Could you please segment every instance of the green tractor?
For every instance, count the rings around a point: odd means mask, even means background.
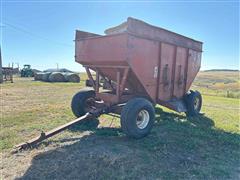
[[[31,65],[24,65],[23,69],[21,71],[21,77],[33,77],[34,75],[34,73],[32,69],[31,70]]]

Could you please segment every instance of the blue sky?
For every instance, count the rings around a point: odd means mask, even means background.
[[[78,29],[95,33],[103,34],[104,30],[108,28],[119,24],[125,21],[129,16],[143,20],[151,24],[165,28],[203,42],[202,70],[208,69],[219,68],[239,69],[239,2],[209,2],[150,2],[86,2],[48,2],[44,1],[40,2],[14,1],[1,1],[1,22],[0,26],[1,32],[1,41],[3,61],[3,65],[7,65],[11,62],[19,63],[21,67],[24,64],[31,64],[33,68],[42,70],[48,68],[55,68],[57,63],[62,67],[68,68],[77,71],[83,71],[82,67],[74,61],[74,41],[75,30]]]

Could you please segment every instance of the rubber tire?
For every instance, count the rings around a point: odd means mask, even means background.
[[[149,101],[144,98],[135,98],[130,100],[129,100],[125,106],[123,108],[121,112],[121,125],[123,132],[128,136],[137,139],[142,138],[149,134],[153,126],[155,119],[155,110],[153,106]],[[140,110],[144,110],[143,109],[148,111],[150,117],[148,125],[143,129],[138,128],[136,123],[136,119]]]
[[[78,117],[82,116],[88,112],[85,112],[85,101],[90,98],[95,97],[95,91],[91,90],[81,90],[81,91],[74,95],[72,99],[71,106],[72,111],[75,116]]]
[[[200,111],[201,111],[202,103],[202,97],[200,93],[201,92],[195,91],[190,91],[190,94],[186,95],[185,100],[187,108],[187,110],[186,115],[189,116],[195,116],[199,115]],[[194,106],[194,102],[195,98],[199,98],[200,103],[198,109],[195,109]]]

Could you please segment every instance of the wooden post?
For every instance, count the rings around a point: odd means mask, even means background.
[[[2,63],[1,49],[1,46],[0,49],[0,83],[3,83],[3,76]]]

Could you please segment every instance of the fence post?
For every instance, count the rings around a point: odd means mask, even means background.
[[[1,45],[0,48],[0,83],[3,83],[3,76],[2,63],[1,49]]]

